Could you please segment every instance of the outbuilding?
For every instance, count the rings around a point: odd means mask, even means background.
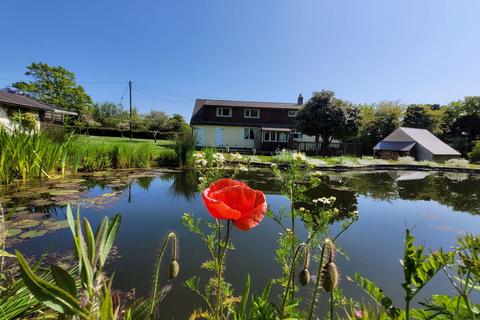
[[[393,132],[374,146],[374,156],[384,158],[388,157],[392,155],[399,156],[409,156],[413,157],[418,161],[428,161],[443,162],[455,158],[459,158],[461,154],[441,140],[429,131],[425,129],[401,127],[393,131]]]

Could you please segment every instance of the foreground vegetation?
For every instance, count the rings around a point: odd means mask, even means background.
[[[251,189],[243,183],[226,177],[233,177],[243,170],[240,166],[232,174],[223,169],[224,155],[208,152],[196,157],[195,164],[203,174],[200,187],[205,204],[214,220],[203,220],[191,214],[185,214],[182,219],[185,226],[205,243],[210,255],[205,261],[199,261],[199,265],[211,273],[210,279],[201,279],[195,275],[184,284],[199,296],[205,302],[198,306],[184,306],[192,309],[191,319],[315,319],[323,317],[330,319],[474,319],[480,316],[480,305],[471,298],[474,291],[479,290],[480,272],[480,238],[474,234],[459,237],[457,245],[447,252],[441,250],[428,253],[422,246],[417,246],[410,230],[406,230],[402,262],[404,301],[402,305],[396,303],[371,281],[357,273],[350,278],[372,298],[372,302],[356,301],[342,294],[340,278],[341,271],[336,264],[336,256],[344,253],[337,248],[337,241],[359,218],[359,212],[340,212],[336,206],[336,198],[315,198],[309,191],[318,184],[318,177],[306,166],[301,155],[296,155],[283,169],[273,166],[277,182],[283,195],[290,200],[290,208],[276,212],[267,211],[266,199],[262,192]],[[7,270],[3,271],[0,280],[0,310],[6,319],[28,318],[47,319],[59,318],[94,319],[159,319],[160,304],[181,269],[177,236],[173,233],[168,234],[162,244],[153,271],[151,295],[132,303],[125,300],[115,288],[115,278],[105,273],[104,268],[122,219],[118,215],[110,219],[105,218],[94,233],[88,220],[75,216],[68,207],[67,220],[72,234],[77,263],[67,266],[45,266],[41,263],[29,262],[19,251],[14,255],[0,247],[2,257],[19,263],[21,278]],[[279,235],[277,249],[274,253],[280,275],[268,283],[259,295],[250,292],[250,283],[256,279],[244,273],[245,283],[244,288],[235,288],[229,283],[225,272],[228,267],[228,253],[235,248],[232,239],[236,232],[246,232],[262,223],[263,218],[277,221],[282,231]],[[444,274],[452,284],[453,293],[449,295],[433,295],[415,307],[418,294],[439,274]],[[172,248],[168,270],[162,271],[161,261],[169,244]],[[298,295],[298,286],[307,286],[311,289],[305,299]],[[160,285],[161,272],[168,273],[169,280],[166,286]],[[299,223],[308,231],[306,237],[300,236]],[[273,297],[273,288],[280,294]]]

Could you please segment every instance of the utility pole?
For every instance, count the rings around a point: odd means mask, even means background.
[[[132,130],[132,83],[133,82],[129,81],[129,98],[130,116],[130,140],[132,140],[132,135],[133,137]]]

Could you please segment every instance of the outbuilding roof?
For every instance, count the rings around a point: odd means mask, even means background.
[[[404,142],[400,141],[385,141],[383,140],[378,143],[374,148],[374,150],[379,150],[400,151],[405,151],[403,152],[409,151],[413,148],[416,143],[417,142],[407,141]]]
[[[29,97],[22,95],[5,91],[0,91],[0,104],[4,104],[8,106],[21,107],[33,109],[38,110],[42,110],[49,111],[57,113],[62,113],[70,115],[77,115],[76,112],[67,111],[61,108],[43,103]]]
[[[384,150],[403,151],[405,150],[389,149],[387,147],[400,146],[399,142],[408,143],[414,142],[421,145],[435,155],[460,155],[460,153],[445,143],[429,131],[425,129],[401,127],[394,131],[388,136],[377,144],[374,148],[374,150]]]

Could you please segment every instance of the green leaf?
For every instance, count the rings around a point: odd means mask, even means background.
[[[245,282],[245,286],[244,290],[240,304],[238,312],[239,319],[247,319],[246,314],[246,309],[249,298],[249,294],[251,283],[250,276],[248,273]]]
[[[1,249],[0,250],[0,257],[10,257],[15,258],[16,256],[12,254],[8,253],[8,252]]]
[[[77,314],[83,317],[88,317],[88,313],[84,309],[80,307],[79,302],[74,297],[64,290],[57,287],[47,282],[36,275],[30,268],[27,262],[23,256],[19,251],[16,251],[17,258],[18,260],[22,278],[30,292],[40,301],[52,309],[60,313],[72,315],[73,314]]]
[[[198,292],[199,290],[199,284],[200,278],[197,276],[195,276],[185,281],[185,285],[191,290],[195,292]]]
[[[68,272],[67,272],[61,268],[55,265],[51,265],[50,267],[52,275],[58,287],[68,292],[74,297],[76,296],[76,286],[75,281]]]
[[[88,220],[84,218],[83,223],[86,235],[88,253],[90,261],[94,261],[95,255],[95,241],[92,228]]]
[[[121,216],[122,215],[118,214],[113,217],[113,218],[108,224],[108,228],[105,241],[99,253],[100,257],[100,263],[103,267],[112,247],[120,226],[121,220]]]

